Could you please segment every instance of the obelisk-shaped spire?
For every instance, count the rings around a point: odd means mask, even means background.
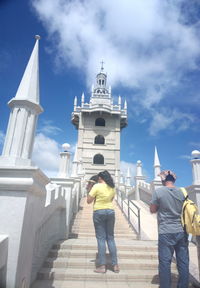
[[[158,175],[161,171],[160,167],[161,167],[159,159],[157,149],[155,145],[154,163],[154,180],[160,180],[160,177]]]
[[[38,54],[39,48],[39,42],[40,36],[36,34],[35,39],[36,37],[36,42],[30,58],[19,86],[15,97],[16,100],[28,100],[34,103],[39,104],[40,99],[39,98],[39,52]]]
[[[131,186],[131,179],[130,168],[129,166],[127,170],[126,181],[126,186]]]
[[[16,166],[31,165],[31,160],[34,140],[36,129],[38,114],[40,114],[43,110],[39,103],[39,78],[38,49],[38,43],[40,36],[36,35],[36,42],[32,53],[18,89],[15,97],[10,100],[8,104],[12,111],[10,114],[10,117],[5,139],[2,156],[0,162],[4,165],[9,166],[7,165]]]

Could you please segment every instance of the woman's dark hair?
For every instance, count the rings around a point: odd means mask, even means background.
[[[112,188],[116,187],[115,186],[113,179],[109,172],[106,170],[103,171],[98,174],[98,177],[100,177],[104,180],[106,184]]]
[[[92,176],[89,180],[91,182],[99,183],[98,182],[98,175],[96,175]]]

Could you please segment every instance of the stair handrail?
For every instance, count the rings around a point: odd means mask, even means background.
[[[141,220],[140,209],[133,201],[128,199],[128,198],[123,191],[118,188],[116,188],[116,201],[122,212],[127,220],[129,224],[133,229],[136,232],[138,239],[141,239]],[[136,230],[135,226],[132,221],[131,216],[131,212],[136,216],[137,222],[137,228]],[[131,205],[132,205],[136,208],[136,212],[132,209]],[[127,207],[127,214],[125,210],[124,203]],[[123,198],[122,196],[123,194]]]

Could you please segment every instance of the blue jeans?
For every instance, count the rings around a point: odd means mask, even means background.
[[[184,232],[174,233],[159,234],[158,250],[159,252],[159,272],[160,284],[160,288],[171,288],[171,263],[174,251],[175,251],[176,257],[177,267],[179,274],[179,278],[177,288],[188,288],[189,282],[189,264],[188,241],[188,236]]]
[[[116,265],[117,263],[117,252],[114,237],[115,212],[111,209],[101,209],[93,212],[93,219],[95,230],[98,246],[98,264],[101,265],[105,265],[106,263],[106,241],[107,243],[109,252],[111,257],[112,265]]]

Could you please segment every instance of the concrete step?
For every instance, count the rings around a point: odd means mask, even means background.
[[[76,222],[78,223],[75,223],[73,224],[73,228],[81,228],[83,229],[94,228],[94,224],[93,223],[90,225],[89,226],[89,222],[87,226],[85,223]],[[116,224],[115,226],[115,230],[120,230],[118,229],[125,230],[132,230],[131,226],[127,225]]]
[[[65,280],[88,281],[106,281],[119,282],[117,283],[124,282],[140,281],[145,282],[151,282],[153,279],[158,281],[157,269],[146,270],[136,269],[131,272],[127,273],[127,271],[126,270],[122,270],[117,274],[112,271],[108,270],[105,274],[102,274],[94,273],[93,270],[85,268],[84,269],[66,268],[65,269],[61,268],[43,268],[38,274],[38,279],[41,280],[43,279],[48,280],[52,279],[53,280]],[[177,278],[177,274],[174,274],[174,277]]]
[[[95,236],[94,233],[86,232],[74,232],[76,233],[71,233],[69,234],[69,238],[81,238],[90,237],[90,238]],[[115,233],[115,237],[118,238],[132,239],[133,240],[137,239],[137,236],[134,232],[129,234],[125,233],[127,234],[123,233]]]
[[[81,268],[94,269],[95,265],[96,259],[84,258],[73,258],[69,257],[71,258],[47,258],[45,262],[43,267],[54,268],[74,268],[79,269]],[[156,259],[136,259],[136,261],[132,259],[120,259],[120,269],[122,270],[126,270],[127,272],[128,273],[134,269],[140,269],[147,270],[152,269],[156,270],[158,267],[158,260]],[[111,269],[111,262],[109,258],[107,261],[108,265]],[[175,271],[176,267],[176,264],[172,262],[172,267]]]
[[[71,229],[71,233],[86,233],[86,232],[94,235],[95,231],[95,229],[93,228],[89,228],[91,227],[87,228],[74,227]],[[114,233],[115,235],[122,234],[133,234],[137,235],[136,234],[133,230],[129,229],[115,229],[115,233]]]
[[[130,250],[132,246],[153,247],[157,250],[157,247],[158,243],[156,240],[135,240],[115,238],[116,243],[119,245],[130,247]],[[97,241],[95,237],[91,237],[90,239],[82,239],[78,238],[76,239],[72,239],[66,238],[68,239],[62,239],[55,244],[60,244],[79,245],[95,245],[96,247]]]
[[[78,225],[80,224],[86,227],[91,226],[93,226],[94,225],[92,220],[88,218],[89,219],[80,219],[76,218],[74,222],[73,221],[72,225]],[[129,226],[128,222],[124,219],[123,221],[115,221],[115,227],[119,226],[123,227],[127,228],[125,227],[129,227]]]
[[[97,251],[97,244],[96,242],[92,244],[83,243],[81,244],[71,244],[67,242],[69,241],[64,241],[66,242],[56,244],[51,248],[56,249],[62,249],[76,250],[85,250],[83,251],[92,250]],[[126,245],[117,245],[117,250],[120,251],[129,251],[130,253],[133,251],[153,251],[157,252],[157,247],[153,246],[148,246],[136,245],[132,246]]]
[[[79,258],[83,257],[92,259],[96,259],[96,254],[98,253],[93,250],[77,250],[61,249],[59,250],[55,249],[50,250],[48,257],[52,257],[56,258],[61,257],[66,257],[75,258],[75,257]],[[118,258],[121,259],[132,259],[133,261],[137,259],[157,259],[158,255],[157,251],[132,251],[119,251],[118,249]]]

